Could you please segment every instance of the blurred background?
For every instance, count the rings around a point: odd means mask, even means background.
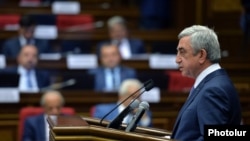
[[[35,22],[34,39],[42,40],[47,42],[48,51],[39,51],[38,58],[37,68],[48,71],[50,82],[46,87],[41,87],[40,91],[24,92],[20,91],[20,99],[16,102],[5,102],[1,95],[0,126],[0,135],[6,141],[17,141],[19,114],[20,109],[27,106],[39,106],[39,100],[44,89],[55,89],[61,91],[65,97],[67,106],[73,107],[78,115],[85,116],[91,116],[91,108],[96,104],[101,103],[114,102],[117,98],[117,91],[96,91],[95,86],[96,81],[95,77],[88,73],[89,69],[97,68],[102,65],[100,60],[98,47],[102,42],[112,40],[111,33],[111,28],[108,24],[109,19],[115,16],[122,17],[126,24],[125,28],[128,40],[138,40],[142,43],[143,51],[134,54],[132,44],[130,46],[131,56],[126,58],[121,58],[121,64],[135,70],[136,72],[136,78],[143,82],[152,79],[155,83],[155,87],[158,91],[153,91],[150,96],[160,98],[155,101],[149,101],[152,114],[154,127],[172,131],[173,124],[180,108],[185,101],[189,90],[194,81],[189,78],[183,77],[173,64],[178,42],[177,34],[186,27],[196,24],[206,25],[212,28],[217,32],[221,47],[222,58],[221,64],[227,71],[239,93],[242,104],[243,116],[242,120],[244,124],[250,124],[250,59],[249,55],[250,47],[250,3],[246,0],[152,0],[57,0],[0,0],[0,69],[4,70],[9,67],[18,66],[17,56],[11,56],[11,50],[7,49],[10,44],[8,41],[16,37],[20,37],[20,28],[28,29],[27,27],[20,25],[19,21],[24,16],[30,16]],[[79,55],[83,57],[78,62],[76,59]],[[7,84],[2,84],[0,88],[5,88]],[[0,78],[2,83],[8,80]],[[91,61],[93,64],[89,65]]]

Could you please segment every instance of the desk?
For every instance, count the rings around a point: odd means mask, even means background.
[[[232,58],[222,58],[221,65],[224,69],[225,68],[231,78],[235,84],[237,88],[242,89],[250,89],[250,67],[249,62],[250,64],[250,59],[235,58],[231,57]],[[67,59],[63,58],[59,60],[40,60],[38,64],[38,68],[53,70],[57,70],[59,72],[58,76],[61,77],[62,73],[65,72],[73,73],[77,71],[83,72],[85,70],[69,70],[67,67],[66,60]],[[130,67],[135,69],[140,73],[147,72],[150,74],[154,74],[161,73],[164,78],[164,72],[168,70],[166,69],[151,69],[149,65],[149,61],[147,60],[123,60],[122,63],[123,64]],[[11,66],[16,65],[16,60],[12,59],[7,59],[7,66]]]
[[[161,129],[172,130],[172,128],[178,113],[181,107],[185,101],[188,93],[161,91],[161,99],[160,103],[150,103],[150,109],[152,110],[153,120],[153,125],[157,128]],[[1,107],[0,112],[0,136],[6,141],[16,141],[17,130],[18,124],[18,113],[21,108],[25,106],[39,106],[40,96],[41,98],[41,93],[33,94],[28,94],[22,93],[20,98],[20,102],[13,104],[0,104]],[[98,93],[91,91],[84,91],[76,90],[74,91],[62,91],[62,93],[65,98],[66,102],[66,106],[70,106],[76,109],[77,114],[84,117],[85,116],[90,117],[90,107],[98,103],[102,103],[115,102],[117,98],[117,94],[113,93]],[[250,124],[250,113],[249,109],[250,105],[250,91],[241,91],[240,94],[240,99],[242,107],[243,113],[243,120],[245,124]]]

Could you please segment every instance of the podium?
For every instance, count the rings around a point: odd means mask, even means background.
[[[134,140],[138,141],[142,140],[153,141],[174,141],[171,139],[169,139],[165,136],[170,136],[172,132],[168,132],[164,130],[153,128],[137,127],[135,131],[133,132],[125,132],[126,125],[122,123],[121,129],[117,129],[107,128],[107,126],[109,122],[104,120],[101,125],[100,123],[100,119],[90,118],[91,117],[71,116],[66,115],[68,116],[62,115],[64,116],[52,116],[48,117],[47,122],[48,120],[50,131],[50,141],[130,141]]]

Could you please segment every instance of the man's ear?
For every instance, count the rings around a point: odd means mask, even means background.
[[[199,63],[202,64],[206,61],[207,57],[207,51],[205,49],[201,49],[199,55]]]

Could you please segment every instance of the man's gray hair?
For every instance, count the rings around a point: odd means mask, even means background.
[[[59,91],[51,90],[50,90],[46,92],[42,95],[40,102],[40,105],[43,106],[47,103],[46,102],[45,100],[48,95],[52,95],[59,96],[61,100],[61,105],[64,105],[65,101],[63,96],[62,95]]]
[[[107,25],[110,29],[113,25],[118,24],[123,24],[121,25],[126,26],[126,22],[124,18],[120,16],[114,16],[110,18],[109,18],[107,22]]]
[[[138,79],[134,79],[130,78],[132,79],[127,79],[123,81],[120,87],[119,91],[119,95],[124,95],[128,93],[128,91],[129,87],[134,86],[138,87],[138,90],[142,85],[142,84]]]
[[[184,30],[179,33],[178,38],[179,39],[180,39],[186,36],[190,36],[191,47],[194,49],[194,54],[197,54],[201,49],[205,49],[207,53],[207,59],[208,59],[213,63],[217,63],[220,61],[221,57],[220,46],[217,35],[214,31],[214,30],[209,28],[206,26],[197,25],[193,25],[193,26],[185,28]]]

